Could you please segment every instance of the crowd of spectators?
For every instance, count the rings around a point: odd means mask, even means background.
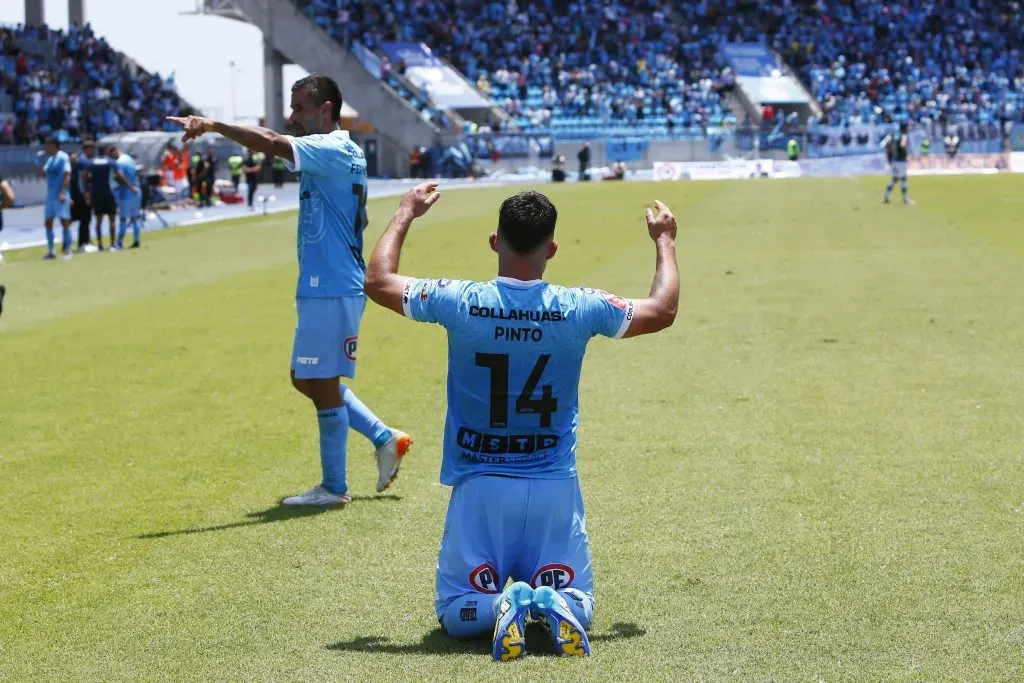
[[[882,122],[890,119],[907,120],[925,124],[942,122],[985,125],[1008,120],[1020,120],[1024,79],[1024,4],[1017,1],[979,0],[940,0],[879,2],[875,0],[786,0],[764,4],[751,0],[723,0],[710,9],[710,21],[735,42],[760,42],[770,45],[794,69],[824,110],[822,123],[833,125]]]
[[[316,21],[340,41],[374,47],[385,41],[420,41],[448,59],[524,129],[558,127],[559,123],[587,120],[633,125],[702,126],[733,122],[720,97],[735,81],[719,52],[721,42],[761,42],[775,48],[823,107],[823,124],[870,123],[896,118],[916,121],[985,124],[1020,120],[1024,96],[1024,2],[989,0],[939,0],[879,2],[875,0],[783,0],[767,3],[750,0],[606,0],[392,0],[369,4],[357,0],[297,0]]]
[[[180,113],[187,107],[176,92],[174,79],[147,73],[115,50],[87,24],[83,27],[71,26],[67,31],[38,27],[0,28],[0,144],[29,144],[39,142],[52,135],[64,141],[124,131],[151,130],[172,130],[163,118],[169,113]]]
[[[345,44],[359,43],[371,49],[386,41],[422,42],[461,71],[509,115],[517,128],[621,124],[636,126],[703,127],[730,122],[731,114],[723,103],[719,87],[724,66],[714,49],[692,38],[671,20],[672,3],[667,0],[552,0],[475,2],[468,0],[396,0],[372,4],[349,0],[297,0],[322,27]]]

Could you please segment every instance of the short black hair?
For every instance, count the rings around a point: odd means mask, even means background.
[[[315,106],[319,107],[329,100],[332,104],[332,121],[339,121],[341,112],[343,99],[341,89],[333,79],[319,74],[311,74],[295,82],[291,89],[293,93],[305,89]]]
[[[557,210],[546,196],[536,191],[530,190],[518,193],[506,199],[500,207],[498,229],[499,233],[516,253],[528,255],[553,236],[557,219]]]
[[[45,141],[46,144],[51,144],[60,149],[60,142],[57,137],[53,136],[48,136]]]

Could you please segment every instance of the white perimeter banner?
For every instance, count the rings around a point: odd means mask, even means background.
[[[739,160],[696,162],[653,162],[653,176],[656,181],[668,181],[688,179],[695,180],[707,180],[740,179],[765,176],[772,177],[774,170],[774,161],[770,159],[762,160]]]
[[[1010,171],[1014,173],[1024,173],[1024,152],[1012,152],[1010,155]]]

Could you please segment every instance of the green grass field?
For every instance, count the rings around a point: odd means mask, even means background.
[[[641,210],[657,196],[678,215],[683,297],[676,325],[661,335],[622,342],[594,341],[583,374],[580,467],[595,563],[598,602],[589,661],[531,655],[509,666],[490,662],[487,643],[451,642],[439,632],[432,611],[434,567],[449,492],[437,482],[445,401],[445,339],[441,328],[412,324],[370,304],[362,326],[357,393],[386,420],[413,433],[417,443],[389,495],[375,496],[371,447],[354,433],[350,442],[351,506],[320,513],[283,510],[277,501],[318,481],[315,413],[286,379],[294,321],[294,215],[176,230],[148,238],[143,251],[43,264],[36,253],[9,253],[0,278],[10,288],[0,337],[0,680],[955,680],[1023,680],[1024,666],[1024,176],[912,179],[917,207],[879,204],[883,178],[551,187],[561,217],[549,280],[646,295],[655,262]],[[487,279],[496,266],[485,241],[507,189],[449,192],[410,236],[402,266],[409,275]],[[398,200],[371,201],[368,253]],[[535,651],[547,651],[540,634],[530,631]]]

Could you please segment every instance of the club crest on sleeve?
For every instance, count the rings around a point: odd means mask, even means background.
[[[428,288],[426,284],[424,284],[421,289],[419,297],[422,304],[428,301],[429,295]]]
[[[498,580],[498,572],[490,563],[482,563],[476,567],[470,572],[469,579],[470,585],[476,590],[483,593],[495,594],[499,593]]]
[[[617,308],[624,311],[627,310],[628,304],[627,300],[620,296],[614,295],[601,289],[598,293],[609,303]]]

